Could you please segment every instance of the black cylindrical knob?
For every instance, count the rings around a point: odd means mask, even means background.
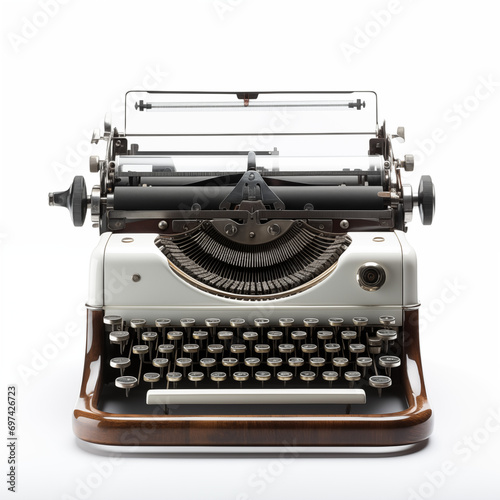
[[[54,206],[61,206],[68,209],[74,225],[78,227],[83,226],[86,215],[88,203],[86,185],[85,180],[83,176],[76,176],[68,190],[60,192],[49,193],[49,205]]]
[[[430,225],[433,219],[435,208],[435,192],[431,177],[428,175],[423,175],[421,178],[418,191],[418,202],[420,214],[423,225]]]

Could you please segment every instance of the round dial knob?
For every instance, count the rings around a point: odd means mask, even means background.
[[[430,225],[433,219],[435,208],[435,192],[431,177],[427,175],[421,176],[421,178],[418,190],[418,202],[420,214],[423,225]]]
[[[67,207],[74,225],[78,227],[83,226],[86,215],[88,200],[85,180],[83,176],[76,176],[68,190],[49,194],[49,205]]]

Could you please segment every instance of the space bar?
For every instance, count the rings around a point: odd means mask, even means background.
[[[364,389],[186,389],[150,389],[147,393],[146,403],[152,405],[156,404],[169,405],[196,404],[303,404],[366,404],[366,397]]]

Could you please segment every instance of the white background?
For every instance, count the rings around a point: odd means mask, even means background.
[[[41,1],[2,1],[1,182],[0,213],[2,393],[11,382],[18,386],[18,499],[54,499],[217,498],[242,499],[330,497],[404,499],[408,498],[465,499],[473,497],[487,500],[500,497],[499,464],[500,422],[491,420],[500,410],[498,387],[498,229],[499,45],[498,15],[491,1],[279,1],[223,0],[114,2],[66,0],[44,16]],[[101,125],[105,110],[119,106],[125,91],[142,86],[172,90],[325,90],[375,89],[379,96],[379,113],[393,132],[399,124],[406,126],[407,141],[397,153],[415,152],[419,161],[415,172],[405,177],[417,187],[420,174],[431,173],[438,193],[435,224],[424,228],[416,216],[407,234],[419,257],[419,292],[422,305],[422,347],[426,383],[435,416],[435,430],[426,447],[415,454],[376,456],[344,453],[302,456],[281,449],[273,456],[105,456],[83,450],[71,432],[71,415],[80,384],[85,345],[83,306],[86,297],[88,260],[99,235],[88,220],[84,229],[71,226],[67,211],[47,206],[47,192],[66,189],[75,175],[84,174],[90,186],[97,182],[88,172],[89,131]],[[1,491],[6,492],[7,447],[0,445]],[[0,437],[7,433],[5,416],[0,417]],[[0,397],[3,416],[7,396]],[[56,335],[62,345],[54,350]],[[356,52],[346,54],[348,43]]]

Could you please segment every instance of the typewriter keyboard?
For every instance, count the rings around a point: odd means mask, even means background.
[[[108,359],[106,369],[109,378],[114,379],[114,391],[126,399],[135,391],[140,391],[150,405],[179,405],[190,404],[207,405],[246,404],[328,404],[363,405],[368,396],[376,398],[389,390],[401,364],[399,331],[393,316],[380,316],[378,325],[370,325],[365,317],[351,318],[348,327],[343,318],[330,318],[327,325],[321,324],[317,318],[306,318],[300,321],[282,317],[277,325],[264,318],[255,319],[251,325],[241,318],[230,319],[229,325],[222,325],[218,318],[207,318],[201,326],[192,318],[184,318],[175,322],[167,318],[157,319],[153,325],[140,318],[125,321],[119,316],[106,315],[104,319]]]

